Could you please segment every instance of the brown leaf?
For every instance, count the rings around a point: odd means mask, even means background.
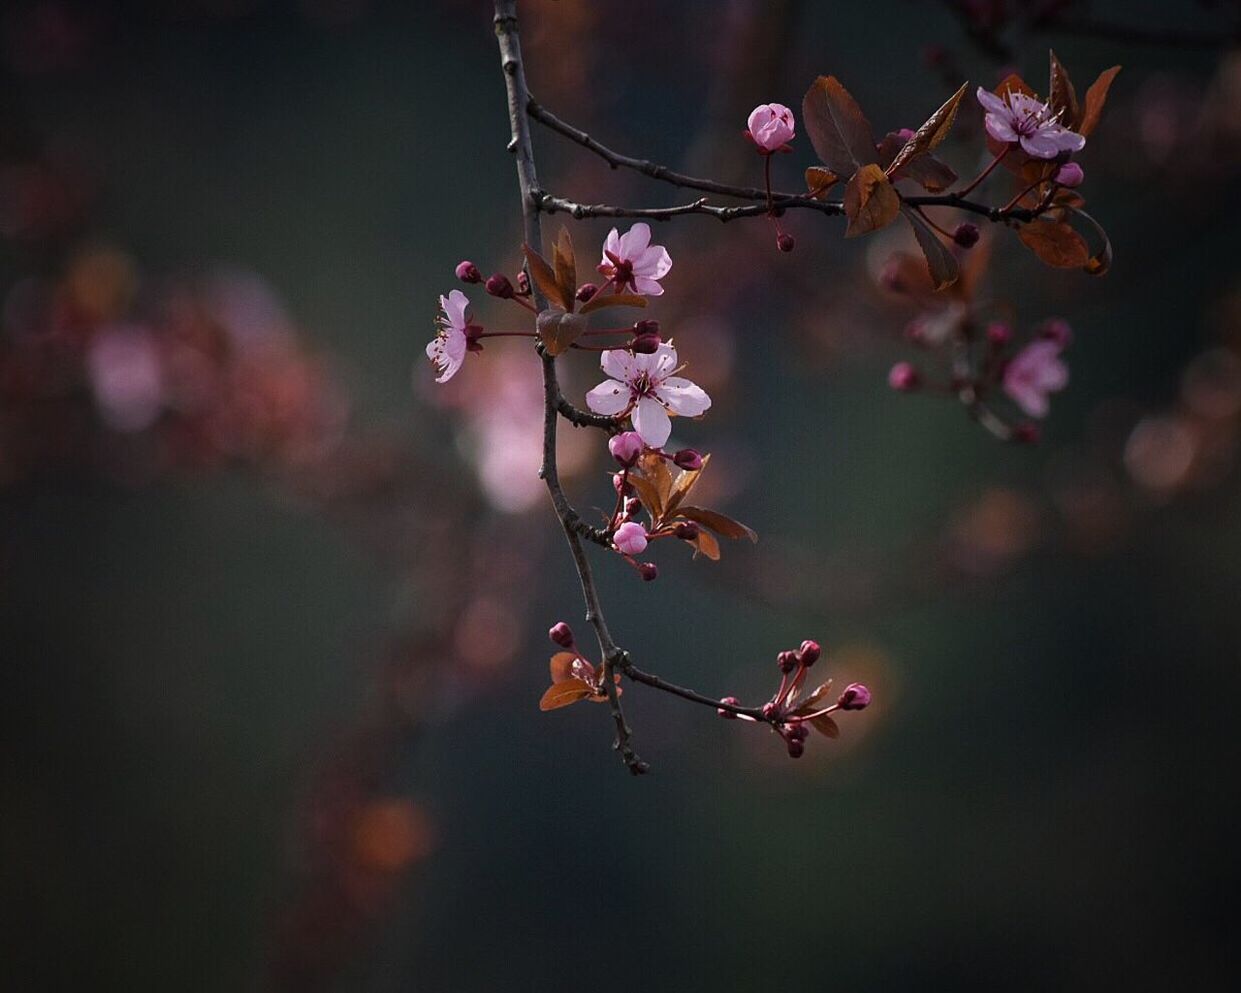
[[[1098,251],[1092,254],[1083,267],[1088,274],[1095,275],[1104,275],[1110,268],[1113,255],[1110,239],[1101,225],[1090,215],[1076,206],[1067,206],[1067,210],[1086,221],[1093,229],[1100,239],[1101,246]]]
[[[1058,113],[1060,122],[1071,130],[1079,119],[1080,111],[1076,94],[1068,73],[1053,51],[1049,51],[1050,72],[1049,77],[1049,105],[1054,112]]]
[[[586,329],[588,323],[583,315],[568,313],[557,307],[551,307],[539,313],[536,319],[536,327],[539,338],[550,355],[555,356],[561,354],[569,348],[572,344]]]
[[[844,209],[849,221],[845,236],[853,237],[887,226],[897,215],[900,208],[900,198],[882,169],[874,163],[861,166],[847,184],[844,196]]]
[[[659,521],[665,515],[668,500],[672,489],[673,479],[666,462],[662,457],[650,452],[644,452],[640,457],[637,466],[640,473],[652,486],[652,499],[643,499],[654,519]]]
[[[1105,70],[1088,89],[1086,93],[1080,121],[1075,130],[1084,136],[1090,135],[1097,126],[1112,83],[1121,70],[1121,66],[1117,65]]]
[[[552,268],[542,256],[527,243],[524,247],[529,272],[536,284],[552,305],[558,306],[566,312],[572,310],[572,298],[567,302],[563,299],[560,288]]]
[[[658,518],[658,511],[662,504],[662,496],[655,485],[648,479],[636,473],[631,472],[628,477],[628,481],[634,488],[641,502],[650,511],[653,520]]]
[[[596,682],[594,666],[573,652],[560,652],[553,655],[549,661],[550,674],[553,684],[562,682],[575,678],[591,684]]]
[[[562,226],[553,249],[554,274],[566,310],[571,312],[575,301],[576,287],[576,267],[574,251],[570,234],[566,227]]]
[[[819,76],[809,88],[803,100],[803,122],[815,150],[824,164],[839,176],[852,176],[860,167],[877,161],[875,144],[871,127],[857,103],[839,81],[833,76]]]
[[[663,516],[669,518],[674,517],[682,501],[697,483],[710,458],[710,454],[704,454],[702,458],[702,464],[698,470],[683,470],[676,476],[668,494],[663,510]]]
[[[833,680],[829,679],[814,689],[800,705],[794,713],[800,715],[812,713],[817,707],[818,703],[826,697],[829,693],[833,684]]]
[[[824,199],[830,188],[840,181],[840,177],[829,169],[819,166],[813,166],[805,169],[805,180],[811,198],[819,200]]]
[[[692,520],[710,529],[718,534],[734,539],[747,538],[752,542],[757,542],[758,536],[751,528],[719,512],[693,506],[684,506],[679,508],[679,516]]]
[[[580,309],[579,313],[586,314],[609,307],[622,306],[643,308],[647,306],[647,299],[641,295],[625,293],[616,294],[599,291],[586,303]]]
[[[947,136],[953,125],[959,104],[966,92],[968,83],[961,86],[918,130],[902,147],[887,169],[888,176],[892,176],[904,166],[919,156],[934,150]]]
[[[1019,239],[1048,265],[1059,268],[1083,268],[1090,262],[1090,254],[1084,239],[1068,224],[1061,221],[1033,221],[1021,226],[1018,231]]]
[[[718,561],[720,557],[720,550],[719,543],[711,532],[706,530],[700,530],[698,535],[692,540],[695,547],[695,557],[700,553],[713,561]]]
[[[594,689],[586,682],[577,678],[571,678],[554,684],[546,690],[539,702],[540,711],[549,711],[566,706],[586,698],[596,696]]]
[[[893,180],[907,178],[918,183],[930,193],[939,193],[949,188],[958,178],[954,170],[935,156],[925,153],[904,166],[893,176]]]
[[[956,256],[916,210],[903,206],[902,212],[911,225],[915,236],[925,257],[934,290],[938,291],[956,282],[960,276],[960,267]]]
[[[818,731],[827,737],[834,739],[839,738],[840,732],[839,728],[834,719],[829,715],[820,715],[820,716],[810,719],[809,723]]]

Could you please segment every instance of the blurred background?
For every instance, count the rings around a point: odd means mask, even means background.
[[[1108,65],[1125,65],[1083,161],[1089,210],[1110,229],[1117,261],[1105,279],[1043,268],[1003,229],[972,250],[977,290],[961,305],[1029,333],[1052,318],[1071,325],[1070,376],[1035,447],[998,444],[946,397],[893,394],[884,378],[897,358],[943,370],[907,333],[942,316],[944,304],[892,290],[881,273],[912,241],[904,229],[845,243],[840,221],[791,212],[794,254],[777,253],[769,223],[686,218],[655,230],[675,261],[656,315],[715,402],[710,419],[677,428],[676,441],[714,453],[701,496],[759,530],[714,565],[663,547],[653,585],[608,556],[597,567],[613,631],[643,667],[706,692],[760,703],[772,692],[775,651],[817,637],[836,681],[866,680],[877,702],[795,763],[768,733],[636,688],[624,698],[651,776],[634,781],[612,755],[607,715],[587,706],[541,715],[550,622],[582,615],[572,566],[538,478],[539,363],[522,342],[489,344],[448,386],[436,387],[422,353],[458,260],[513,274],[522,240],[501,75],[485,2],[201,0],[176,4],[44,0],[6,3],[0,21],[0,863],[5,985],[18,990],[676,990],[784,986],[852,990],[1232,989],[1237,972],[1234,909],[1241,518],[1236,461],[1241,412],[1241,262],[1235,248],[1241,105],[1236,3],[798,2],[521,4],[528,70],[536,98],[618,149],[749,186],[761,168],[739,131],[755,103],[799,101],[816,74],[840,76],[881,133],[918,124],[964,79],[992,86],[1014,67],[1044,92],[1049,43],[1084,89]],[[660,206],[686,198],[535,130],[543,185],[572,198]],[[583,510],[611,505],[600,439],[565,431],[561,465]],[[946,157],[965,176],[984,163],[979,107],[968,98]],[[804,136],[775,165],[780,187],[797,190],[813,155]],[[578,402],[598,369],[570,355],[565,391]],[[588,260],[611,225],[572,222],[580,256]],[[470,293],[483,323],[511,321],[494,299]]]

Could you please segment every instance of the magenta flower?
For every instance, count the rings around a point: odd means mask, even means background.
[[[756,106],[747,119],[747,133],[761,152],[768,154],[778,151],[794,138],[795,132],[794,114],[783,104],[772,103]]]
[[[641,554],[646,548],[648,543],[647,532],[641,524],[634,522],[625,522],[620,525],[613,534],[613,544],[621,553],[631,556]]]
[[[616,292],[624,292],[627,288],[638,294],[657,296],[664,292],[658,281],[669,272],[672,264],[669,254],[663,245],[650,245],[651,231],[646,223],[638,222],[623,236],[614,227],[605,240],[602,260],[597,269],[615,286]]]
[[[443,383],[453,377],[463,363],[467,350],[467,325],[466,309],[469,305],[468,299],[462,291],[453,289],[447,297],[441,295],[439,301],[444,314],[436,319],[439,325],[436,337],[426,346],[426,353],[440,374],[435,381]]]
[[[1050,340],[1037,340],[1024,347],[1008,364],[1004,371],[1002,385],[1004,390],[1027,415],[1038,418],[1045,417],[1049,409],[1048,394],[1061,390],[1067,385],[1069,377],[1068,367],[1060,358],[1062,347],[1060,343]]]
[[[1052,159],[1063,153],[1079,152],[1085,145],[1085,137],[1064,127],[1048,105],[1029,95],[1016,90],[1010,90],[1001,97],[979,86],[976,97],[986,111],[985,126],[990,136],[1001,143],[1018,143],[1027,154],[1037,159]]]
[[[618,416],[632,411],[632,427],[645,443],[652,448],[662,448],[671,434],[670,413],[685,416],[699,416],[711,407],[711,401],[706,392],[689,380],[673,375],[677,371],[677,352],[671,344],[662,342],[653,354],[639,354],[617,349],[603,351],[600,366],[609,378],[586,394],[587,405],[593,412],[609,416]]]

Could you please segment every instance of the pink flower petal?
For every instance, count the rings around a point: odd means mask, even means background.
[[[691,381],[685,378],[673,376],[666,379],[654,390],[656,397],[661,400],[676,414],[692,417],[701,415],[711,407],[711,400],[707,393]]]
[[[636,356],[623,349],[610,349],[602,353],[600,363],[602,369],[605,374],[615,380],[625,383],[631,383],[636,377],[634,370],[634,361]]]
[[[629,408],[632,401],[632,392],[628,385],[609,378],[591,390],[586,395],[587,405],[593,412],[607,416],[614,416],[622,413]]]
[[[644,396],[639,401],[632,415],[633,428],[651,448],[662,448],[671,434],[671,421],[663,407],[654,397]]]
[[[633,263],[633,268],[635,275],[649,277],[653,279],[662,278],[670,270],[672,263],[669,253],[663,246],[649,246]]]
[[[1033,157],[1041,159],[1053,159],[1059,154],[1060,149],[1054,137],[1042,131],[1029,135],[1020,136],[1020,145],[1025,152]]]
[[[989,135],[997,141],[1005,143],[1011,143],[1017,141],[1019,137],[1008,122],[1008,121],[995,114],[988,114],[985,118],[985,126]]]
[[[650,243],[651,233],[649,225],[644,222],[640,222],[633,225],[627,233],[620,238],[620,246],[621,250],[618,254],[624,259],[633,262],[644,253]]]
[[[978,101],[986,111],[992,114],[1007,115],[1011,113],[1008,105],[1004,99],[980,86],[977,91],[977,97]]]
[[[664,289],[655,279],[645,276],[637,276],[635,275],[633,279],[634,287],[639,294],[650,296],[659,296],[664,293]]]

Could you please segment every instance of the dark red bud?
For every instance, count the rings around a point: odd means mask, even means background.
[[[791,725],[787,732],[787,737],[794,740],[805,741],[809,736],[809,730],[805,722],[798,722]]]
[[[529,295],[530,291],[530,282],[527,274],[524,270],[518,272],[517,279],[517,283],[518,293],[523,296]]]
[[[642,579],[647,582],[655,580],[658,575],[658,570],[656,564],[649,562],[644,562],[639,564],[638,569]]]
[[[575,296],[578,301],[584,303],[589,301],[598,291],[597,285],[592,283],[585,283],[578,287]]]
[[[1038,425],[1028,422],[1023,422],[1014,426],[1012,430],[1012,440],[1017,443],[1026,444],[1037,444],[1041,438],[1041,432]]]
[[[478,283],[482,281],[482,277],[480,272],[476,265],[470,261],[466,260],[459,263],[455,269],[455,274],[457,278],[466,283]]]
[[[775,715],[777,711],[775,703],[771,702],[766,702],[763,706],[761,711],[764,718],[768,720],[772,719]]]
[[[918,388],[920,384],[920,376],[917,369],[909,362],[897,362],[890,370],[888,376],[888,383],[891,388],[899,392],[909,392]]]
[[[786,674],[791,673],[797,666],[798,660],[796,651],[786,650],[777,654],[777,664],[781,672]]]
[[[980,231],[977,225],[967,222],[959,224],[954,230],[952,236],[954,242],[959,246],[966,249],[973,247],[980,240]]]
[[[737,715],[731,711],[723,708],[718,708],[716,714],[725,719],[736,719]],[[741,706],[739,701],[736,697],[728,696],[720,699],[720,703],[736,706]]]
[[[485,287],[487,293],[494,296],[506,299],[514,297],[514,290],[512,285],[508,278],[501,274],[496,274],[491,276],[486,280]]]
[[[777,247],[782,252],[788,253],[793,251],[795,247],[795,241],[793,237],[786,233],[780,233],[777,238]]]
[[[804,754],[805,748],[804,740],[798,739],[791,739],[787,741],[787,748],[789,756],[793,758],[799,758]]]
[[[1012,338],[1012,331],[1008,324],[996,321],[988,324],[986,331],[986,335],[988,340],[992,345],[1001,346],[1008,344]]]
[[[692,471],[696,471],[702,469],[703,461],[701,454],[693,449],[684,449],[676,452],[673,457],[674,463],[683,470]]]
[[[655,334],[644,334],[636,337],[632,340],[629,347],[636,354],[654,354],[658,349],[662,341],[659,335]]]
[[[575,640],[571,629],[564,621],[558,622],[549,629],[549,637],[552,642],[564,648],[572,648]]]
[[[872,697],[871,692],[864,684],[852,683],[844,690],[838,699],[838,705],[843,710],[861,710],[866,708],[871,702]]]
[[[650,319],[642,319],[635,322],[633,326],[633,331],[636,336],[647,334],[661,335],[661,325],[658,320]]]
[[[798,652],[798,656],[803,665],[808,667],[813,665],[821,656],[821,646],[816,641],[810,640],[804,640]]]
[[[701,529],[697,523],[692,521],[680,522],[675,526],[675,534],[677,538],[684,540],[694,540],[699,534]]]

